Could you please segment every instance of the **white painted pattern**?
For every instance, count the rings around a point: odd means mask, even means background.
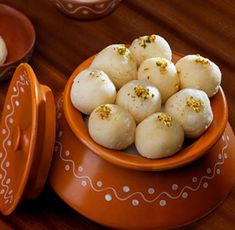
[[[114,8],[121,0],[115,0],[111,1],[104,9],[103,7],[96,10],[93,8],[86,6],[81,6],[77,7],[71,3],[69,3],[70,5],[66,7],[63,4],[61,0],[54,0],[55,4],[60,8],[61,8],[67,13],[72,15],[77,13],[78,11],[82,11],[84,15],[85,14],[88,14],[90,12],[96,14],[102,14],[109,10],[110,8]]]
[[[166,201],[164,200],[160,200],[159,205],[163,207],[164,206],[166,205]]]
[[[147,203],[154,203],[159,200],[158,204],[163,207],[167,205],[167,201],[165,199],[161,199],[162,196],[166,196],[170,199],[174,200],[182,198],[187,199],[191,192],[197,192],[200,188],[207,189],[211,180],[221,173],[221,169],[218,167],[224,164],[227,155],[226,150],[228,146],[229,137],[223,134],[222,139],[224,145],[220,153],[218,153],[218,156],[221,155],[221,157],[217,157],[217,162],[215,162],[214,166],[209,169],[207,167],[205,170],[205,174],[201,177],[197,177],[193,176],[191,179],[194,185],[185,185],[181,190],[175,182],[170,186],[174,194],[166,191],[162,191],[157,195],[153,198],[150,199],[145,196],[143,192],[135,191],[137,192],[130,193],[130,187],[132,186],[127,185],[123,186],[123,193],[129,195],[123,196],[119,195],[119,194],[115,188],[111,186],[103,187],[103,183],[100,179],[96,184],[88,175],[81,175],[83,167],[81,164],[78,168],[80,173],[79,176],[76,170],[75,162],[67,157],[65,158],[66,154],[68,150],[64,150],[61,142],[57,138],[55,149],[59,155],[60,159],[66,163],[66,166],[69,166],[69,170],[66,170],[66,172],[72,172],[73,176],[82,181],[82,185],[83,187],[89,185],[92,190],[99,193],[104,193],[104,199],[109,202],[115,197],[118,201],[126,201],[132,199],[131,204],[134,206],[138,206],[140,203],[139,199],[141,199]],[[62,98],[60,98],[57,103],[57,112],[59,113],[62,107]],[[152,195],[155,194],[155,189],[149,186],[146,190],[148,194]],[[138,200],[133,198],[139,196]],[[86,181],[85,186],[84,185],[84,181]],[[177,195],[175,193],[178,191]]]
[[[178,185],[176,184],[172,184],[171,189],[172,187],[172,190],[176,191],[178,189]]]
[[[155,193],[155,189],[153,188],[148,188],[148,193],[152,195],[153,194]]]
[[[97,185],[98,187],[102,187],[103,183],[101,181],[97,181]]]
[[[10,112],[5,116],[4,125],[5,126],[2,130],[2,133],[5,137],[2,144],[2,149],[3,151],[1,152],[2,156],[0,167],[0,168],[3,172],[0,177],[1,181],[1,190],[0,194],[3,195],[3,199],[5,200],[4,204],[12,203],[14,199],[13,192],[14,191],[10,188],[11,184],[11,178],[8,178],[6,168],[10,167],[10,163],[7,159],[9,154],[7,149],[11,146],[12,142],[10,138],[11,136],[9,125],[13,123],[14,121],[12,117],[14,116],[15,110],[15,106],[17,107],[20,105],[18,100],[17,99],[21,93],[25,92],[23,91],[25,90],[19,89],[25,87],[28,80],[27,79],[27,73],[25,70],[21,76],[20,75],[20,80],[17,80],[15,86],[13,86],[13,92],[14,92],[11,96],[10,100],[10,104],[7,105],[7,110]]]
[[[112,200],[112,196],[110,194],[106,194],[105,196],[105,200],[109,202],[110,201]]]
[[[132,200],[132,205],[134,206],[138,206],[139,204],[139,200],[135,199]]]
[[[123,192],[128,193],[130,190],[129,186],[123,186]]]
[[[187,198],[189,193],[185,192],[187,190],[193,192],[195,192],[199,190],[202,186],[203,184],[203,188],[207,188],[208,187],[208,183],[207,182],[203,183],[204,180],[212,180],[216,175],[216,173],[219,174],[220,170],[216,169],[218,166],[224,164],[224,157],[219,161],[214,165],[213,174],[210,176],[205,176],[201,177],[197,186],[193,187],[188,186],[184,186],[178,194],[179,195],[172,195],[169,193],[164,191],[159,194],[153,199],[147,199],[143,193],[141,192],[135,192],[129,195],[130,196],[123,197],[119,196],[116,190],[112,187],[107,187],[100,189],[95,188],[93,184],[92,179],[88,176],[85,175],[81,176],[77,175],[75,169],[75,162],[69,159],[65,159],[62,155],[62,145],[61,143],[57,141],[57,143],[59,146],[60,158],[64,161],[68,163],[68,162],[72,164],[72,171],[75,177],[79,179],[86,179],[89,183],[92,189],[97,192],[103,192],[111,190],[116,198],[121,201],[127,200],[134,196],[139,195],[144,201],[148,203],[152,203],[159,199],[162,195],[166,195],[169,198],[174,200],[175,199],[179,199],[180,197]],[[227,148],[228,144],[227,145],[227,141],[224,147],[223,146],[222,155],[224,156],[224,152]],[[165,206],[167,201],[161,200],[160,203],[161,206]]]

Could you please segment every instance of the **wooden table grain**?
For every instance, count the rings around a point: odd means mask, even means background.
[[[106,46],[113,43],[129,43],[136,37],[153,33],[161,35],[168,40],[173,50],[187,54],[198,53],[209,58],[218,64],[223,73],[222,86],[226,95],[229,107],[229,121],[233,129],[235,129],[235,43],[235,1],[225,0],[200,0],[196,1],[176,0],[163,1],[159,0],[124,0],[113,14],[99,20],[91,21],[78,21],[65,16],[55,9],[48,0],[0,0],[0,3],[7,4],[25,13],[31,20],[36,30],[37,38],[34,55],[30,63],[36,73],[40,82],[49,86],[56,93],[62,91],[67,79],[78,64],[91,55],[99,51]],[[92,229],[97,230],[105,228],[92,222],[74,211],[63,202],[52,190],[48,183],[39,197],[34,200],[24,200],[13,214],[6,217],[0,215],[0,229],[31,229],[35,230],[64,229]],[[224,202],[211,214],[199,221],[180,229],[210,230],[208,229],[225,230],[235,229],[235,187]],[[2,109],[5,95],[9,82],[1,83],[0,98],[0,112]]]

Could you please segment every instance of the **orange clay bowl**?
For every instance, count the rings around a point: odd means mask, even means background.
[[[139,155],[130,154],[105,148],[96,143],[89,135],[87,124],[84,121],[80,112],[71,104],[70,93],[74,78],[76,77],[78,73],[87,68],[88,68],[94,57],[91,57],[82,63],[73,73],[66,85],[64,93],[64,104],[63,104],[65,116],[73,132],[85,145],[99,156],[108,161],[117,165],[133,169],[148,171],[157,171],[171,169],[179,167],[189,163],[205,154],[207,150],[211,148],[217,141],[223,132],[227,122],[227,103],[221,87],[218,93],[210,100],[213,112],[214,118],[209,128],[201,137],[196,140],[188,147],[183,149],[173,156],[166,158],[153,160],[151,159],[144,158]],[[173,57],[173,61],[176,62],[182,55],[175,53]]]
[[[4,40],[6,44],[8,52],[6,62],[0,65],[0,81],[4,81],[12,77],[15,69],[20,63],[29,61],[32,55],[35,42],[35,37],[36,37],[34,28],[32,24],[28,18],[24,14],[19,11],[4,4],[0,4],[0,35]]]
[[[73,73],[66,86],[63,96],[57,94],[57,136],[54,151],[54,155],[49,177],[50,183],[56,193],[69,205],[79,213],[96,222],[117,229],[164,229],[173,228],[188,224],[201,218],[210,212],[220,204],[231,190],[235,180],[235,140],[233,132],[227,121],[227,107],[225,98],[221,88],[216,96],[211,99],[211,103],[214,115],[214,119],[208,131],[190,145],[173,156],[168,158],[157,160],[149,160],[137,155],[133,155],[125,152],[106,149],[97,144],[90,138],[87,127],[80,112],[73,107],[70,101],[70,90],[74,77],[82,70],[88,67],[93,58],[93,56],[80,65]],[[174,62],[183,55],[174,52]]]

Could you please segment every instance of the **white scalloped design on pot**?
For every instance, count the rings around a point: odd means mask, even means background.
[[[76,6],[76,3],[74,4],[70,2],[65,4],[63,1],[59,0],[53,0],[57,7],[63,10],[67,13],[71,15],[73,15],[80,12],[84,15],[92,14],[96,14],[99,15],[104,13],[115,7],[121,0],[115,0],[111,1],[108,5],[104,6],[106,5],[102,3],[97,3],[92,6],[93,7],[83,6]]]
[[[2,198],[5,200],[4,204],[11,203],[12,203],[14,199],[14,192],[12,188],[11,189],[12,178],[9,178],[7,174],[7,168],[11,167],[10,162],[8,159],[9,154],[8,149],[11,148],[12,143],[11,136],[11,131],[10,127],[14,123],[14,119],[13,119],[15,111],[19,106],[20,108],[20,103],[19,96],[25,92],[25,87],[29,85],[29,83],[27,77],[27,72],[25,71],[16,82],[14,86],[12,86],[12,90],[13,92],[10,99],[10,104],[7,104],[6,107],[8,113],[5,117],[5,119],[1,122],[4,122],[4,126],[1,131],[1,135],[5,136],[4,137],[2,145],[2,150],[0,153],[0,169],[2,172],[0,175],[0,195],[4,197]],[[10,153],[14,155],[14,152]]]
[[[141,202],[152,203],[158,202],[159,206],[163,206],[167,205],[167,200],[162,198],[164,196],[171,200],[181,199],[187,199],[190,193],[197,192],[200,188],[207,189],[211,180],[221,173],[220,165],[221,167],[228,157],[226,151],[228,147],[229,137],[224,133],[222,137],[223,145],[222,151],[217,154],[217,160],[211,168],[206,168],[204,175],[200,177],[192,176],[191,180],[194,185],[186,185],[179,189],[179,186],[175,183],[171,183],[170,187],[174,194],[166,191],[162,191],[154,196],[152,199],[148,199],[146,195],[143,192],[137,191],[131,193],[131,185],[126,185],[122,187],[123,192],[127,194],[126,196],[121,196],[115,188],[111,186],[103,187],[103,183],[101,179],[95,183],[92,178],[87,175],[81,175],[84,170],[82,164],[76,169],[75,162],[69,158],[71,153],[69,149],[64,149],[60,139],[63,135],[63,131],[58,129],[57,139],[55,147],[55,153],[58,153],[60,158],[65,164],[64,168],[66,173],[72,173],[74,177],[78,179],[78,183],[83,187],[89,186],[94,191],[99,193],[103,192],[104,199],[108,202],[112,202],[112,199],[116,199],[120,201],[125,201],[130,200],[132,205],[135,207],[141,204]],[[62,99],[60,98],[57,104],[57,119],[61,119],[60,118],[62,114],[61,110],[62,106]],[[154,195],[156,192],[153,185],[149,185],[151,186],[146,187],[146,194]],[[78,168],[79,173],[80,174],[76,173]]]

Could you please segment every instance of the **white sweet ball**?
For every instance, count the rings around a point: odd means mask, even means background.
[[[136,127],[135,121],[132,115],[128,111],[121,107],[117,105],[109,104],[105,104],[107,105],[102,105],[96,108],[91,114],[89,118],[88,126],[90,135],[94,141],[103,146],[108,148],[113,149],[119,150],[124,149],[130,145],[134,142],[135,131]]]
[[[161,96],[159,90],[154,86],[148,82],[147,81],[133,80],[126,84],[118,91],[116,99],[116,104],[120,105],[131,113],[135,119],[138,124],[140,122],[148,116],[156,112],[160,111],[161,107]]]
[[[143,156],[148,158],[155,159],[162,158],[170,156],[179,151],[184,141],[184,133],[183,129],[180,124],[176,121],[170,116],[165,113],[155,113],[145,119],[140,123],[138,125],[136,129],[135,142],[136,147],[139,153]]]
[[[6,45],[2,37],[0,35],[0,64],[3,64],[5,61],[8,53]]]
[[[180,83],[176,68],[174,64],[170,61],[164,58],[156,57],[155,58],[151,58],[144,61],[140,66],[138,70],[138,74],[137,75],[139,80],[146,80],[150,82],[156,86],[159,90],[161,94],[162,102],[163,103],[172,95],[178,91]]]
[[[95,68],[103,70],[109,77],[112,81],[118,90],[122,86],[129,81],[137,78],[137,65],[136,61],[134,57],[128,48],[121,44],[114,44],[107,47],[97,54],[94,59],[90,66],[91,68]]]
[[[213,119],[213,115],[212,110],[210,105],[210,101],[206,93],[200,90],[187,88],[188,89],[183,89],[175,94],[169,98],[165,104],[165,112],[169,114],[176,120],[181,124],[184,129],[186,137],[195,138],[201,135],[210,125]]]
[[[187,55],[179,60],[176,64],[176,66],[180,79],[181,84],[181,88],[194,88],[202,90],[206,92],[209,98],[210,97],[214,95],[218,92],[220,84],[221,84],[221,72],[218,66],[210,60],[199,55]]]
[[[114,103],[116,96],[116,90],[114,85],[107,75],[103,71],[99,70],[86,69],[78,74],[75,78],[72,85],[70,95],[73,106],[81,112],[85,114],[89,114],[98,106],[102,104],[109,103]]]
[[[172,52],[170,47],[167,41],[162,37],[158,35],[153,35],[149,36],[143,36],[138,38],[133,41],[130,47],[131,52],[133,53],[137,61],[138,65],[139,65],[145,60],[149,58],[156,57],[162,57],[167,59],[171,61],[172,57]]]

